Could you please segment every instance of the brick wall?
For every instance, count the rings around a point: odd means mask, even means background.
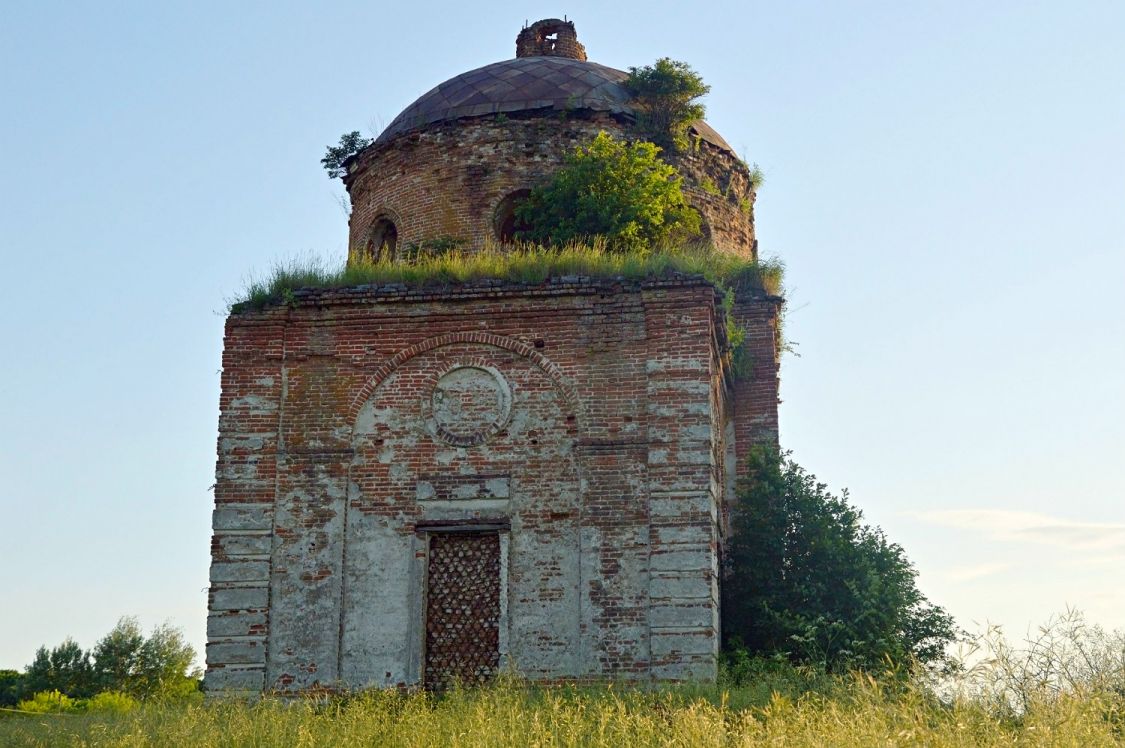
[[[762,443],[779,446],[779,428],[778,424],[780,344],[778,327],[783,299],[779,297],[758,297],[746,296],[736,299],[733,311],[734,319],[747,330],[744,344],[749,369],[733,385],[735,455],[738,475],[743,473],[745,456],[752,445]]]
[[[422,669],[427,534],[452,523],[482,523],[501,529],[503,554],[501,658],[531,677],[544,680],[619,677],[647,679],[714,678],[718,640],[718,569],[730,424],[738,434],[764,434],[776,419],[776,401],[750,385],[744,396],[721,360],[722,316],[713,287],[688,277],[633,283],[571,278],[533,287],[483,284],[427,291],[394,286],[297,293],[295,304],[233,315],[226,322],[207,656],[207,686],[250,691],[342,684],[357,686],[417,683]],[[743,303],[755,346],[771,335],[772,301]]]

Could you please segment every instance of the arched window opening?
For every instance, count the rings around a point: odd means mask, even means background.
[[[494,213],[494,229],[496,237],[501,243],[506,244],[517,241],[517,234],[529,227],[517,217],[515,211],[518,205],[522,203],[530,194],[530,189],[520,189],[510,193],[499,202]]]
[[[390,260],[395,258],[396,254],[398,234],[396,224],[387,217],[380,217],[373,223],[369,232],[366,250],[368,257],[374,260]]]

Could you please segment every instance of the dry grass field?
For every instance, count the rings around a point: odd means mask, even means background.
[[[395,746],[847,746],[923,745],[928,746],[1113,746],[1125,744],[1125,703],[1120,694],[1071,694],[1032,700],[1020,713],[994,708],[981,699],[938,699],[929,692],[909,685],[885,685],[862,675],[822,682],[817,690],[794,698],[756,686],[724,689],[719,687],[672,687],[648,691],[616,686],[538,689],[511,682],[484,689],[457,691],[438,697],[422,693],[373,692],[345,699],[262,700],[256,703],[214,702],[190,705],[145,705],[126,713],[47,714],[33,715],[9,713],[0,719],[0,746]]]

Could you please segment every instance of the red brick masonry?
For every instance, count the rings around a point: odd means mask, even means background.
[[[245,690],[419,683],[425,666],[426,558],[432,533],[479,525],[501,536],[500,664],[544,680],[620,677],[659,680],[715,677],[718,643],[719,558],[735,460],[753,441],[777,439],[777,322],[780,298],[741,298],[734,313],[746,330],[752,371],[738,380],[728,366],[724,317],[716,289],[699,278],[675,277],[640,282],[570,277],[535,286],[491,281],[427,290],[388,285],[296,293],[292,304],[232,314],[227,322],[223,366],[207,655],[209,687]]]

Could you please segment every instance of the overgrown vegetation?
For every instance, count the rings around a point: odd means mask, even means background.
[[[755,262],[717,251],[708,245],[668,246],[636,251],[612,251],[605,240],[597,239],[589,243],[570,243],[556,248],[527,243],[501,247],[492,246],[476,251],[455,250],[432,254],[424,253],[409,261],[360,258],[340,267],[314,255],[277,263],[265,277],[252,279],[231,306],[233,313],[286,302],[298,288],[323,289],[368,285],[402,284],[419,287],[469,282],[481,279],[494,279],[522,283],[539,284],[551,278],[570,276],[605,277],[639,280],[674,273],[700,276],[723,288],[776,295],[782,292],[783,265],[776,261]]]
[[[556,245],[602,237],[611,249],[636,251],[659,244],[688,242],[700,235],[701,220],[698,212],[689,206],[682,190],[681,178],[674,168],[659,158],[659,149],[652,143],[644,141],[625,142],[614,138],[603,131],[588,145],[578,147],[546,182],[533,188],[527,198],[516,207],[516,216],[524,227],[516,236],[521,240]]]
[[[762,169],[757,163],[747,165],[749,176],[749,181],[752,188],[755,192],[764,184],[765,179],[765,175]]]
[[[440,696],[420,692],[372,691],[344,697],[315,696],[294,700],[227,701],[170,705],[151,702],[116,708],[109,702],[81,713],[0,714],[0,746],[260,746],[479,746],[685,746],[837,746],[914,745],[973,748],[980,746],[1119,746],[1125,739],[1125,674],[1120,667],[1125,637],[1057,623],[1047,627],[1054,637],[1048,650],[1033,641],[1025,648],[1004,644],[979,664],[980,675],[965,667],[952,679],[935,680],[901,673],[831,674],[811,666],[795,666],[782,659],[751,658],[727,663],[720,683],[645,688],[625,685],[534,687],[506,677],[487,689],[455,690]],[[1035,677],[1045,656],[1058,672],[1086,673],[1083,677],[1044,684]],[[1086,662],[1081,652],[1117,652],[1117,657]],[[1012,689],[1021,694],[1016,709],[1002,695]]]
[[[722,192],[718,187],[713,180],[705,176],[699,180],[699,187],[705,192],[714,196],[722,196]]]
[[[371,139],[362,137],[359,131],[352,131],[341,136],[339,144],[335,146],[329,146],[326,151],[326,155],[321,161],[330,178],[334,179],[346,175],[344,164],[347,160],[361,151],[372,143]]]
[[[8,707],[15,706],[19,701],[21,697],[22,674],[15,670],[5,669],[0,671],[0,707]]]
[[[414,262],[423,257],[431,257],[448,254],[452,252],[460,251],[466,244],[466,240],[446,235],[424,240],[420,242],[410,242],[401,250],[397,253],[398,261]]]
[[[632,103],[637,113],[637,126],[647,139],[664,148],[686,150],[689,146],[688,129],[693,122],[703,119],[706,107],[698,101],[710,91],[700,75],[686,63],[665,57],[648,66],[629,68],[629,75],[624,84],[633,97]]]
[[[889,664],[941,666],[947,647],[957,635],[952,618],[943,609],[930,603],[915,585],[916,572],[901,546],[889,541],[881,529],[862,523],[862,513],[849,503],[847,491],[837,497],[789,457],[770,448],[758,447],[749,454],[747,476],[739,484],[727,559],[731,573],[723,588],[723,631],[729,647],[745,647],[750,655],[777,656],[832,672],[879,671]]]
[[[1107,695],[1120,736],[1125,739],[1125,632],[1107,630],[1086,620],[1081,610],[1069,609],[1029,632],[1021,643],[1012,643],[998,626],[989,625],[977,636],[964,638],[954,656],[959,666],[954,677],[934,685],[946,699],[972,700],[983,705],[995,714],[1006,719],[1018,719],[1044,703],[1052,704],[1076,696],[1087,697]]]

